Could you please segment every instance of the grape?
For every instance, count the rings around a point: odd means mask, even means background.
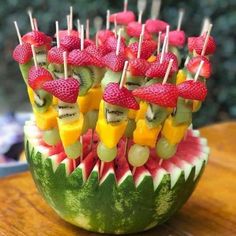
[[[78,141],[75,142],[75,143],[71,145],[64,148],[65,150],[66,155],[67,153],[68,158],[73,159],[77,159],[81,154],[82,150],[82,146],[80,142]]]
[[[176,152],[177,148],[177,145],[175,145],[169,144],[168,140],[165,138],[163,137],[159,139],[156,146],[156,152],[159,157],[163,159],[168,159],[172,157]]]
[[[88,114],[87,112],[84,116],[83,127],[82,128],[82,132],[80,133],[84,134],[87,133],[87,132],[89,128],[89,119]]]
[[[100,142],[97,147],[97,154],[101,161],[108,162],[112,161],[113,160],[114,160],[117,155],[117,147],[109,148],[105,146],[102,142]]]
[[[125,133],[124,135],[129,138],[132,138],[133,137],[133,133],[136,127],[136,123],[135,120],[131,119],[128,119],[128,123],[126,128]]]
[[[89,128],[94,129],[95,129],[98,118],[98,111],[96,110],[93,110],[89,111],[86,115],[87,119],[88,117],[89,123]]]
[[[60,141],[60,137],[59,133],[58,128],[54,128],[54,129],[47,130],[43,132],[43,139],[46,144],[54,146],[55,145],[59,143]]]
[[[138,167],[144,165],[147,161],[149,157],[150,151],[148,147],[147,146],[143,146],[136,144],[134,144],[130,149],[128,153],[128,160],[131,165],[135,167]]]

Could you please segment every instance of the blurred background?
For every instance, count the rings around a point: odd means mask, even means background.
[[[160,19],[167,21],[174,27],[176,27],[179,8],[185,8],[185,15],[182,28],[185,30],[187,35],[198,35],[201,29],[202,21],[205,16],[209,16],[214,26],[213,27],[212,35],[216,38],[217,44],[217,51],[212,61],[214,70],[213,76],[208,82],[209,93],[207,99],[202,108],[194,117],[194,124],[196,128],[207,124],[236,118],[236,33],[235,29],[236,25],[236,0],[210,0],[186,1],[164,0],[161,7]],[[17,19],[22,35],[30,30],[30,26],[27,13],[30,6],[33,10],[33,14],[38,20],[40,30],[52,35],[55,31],[55,20],[59,20],[60,28],[66,27],[66,14],[68,14],[70,5],[74,6],[74,19],[80,18],[83,23],[88,16],[92,24],[95,16],[102,16],[105,24],[106,10],[110,9],[111,13],[119,11],[123,8],[123,1],[102,0],[98,1],[92,0],[73,0],[69,1],[49,0],[5,0],[0,2],[0,72],[0,113],[15,111],[29,111],[30,108],[24,83],[17,65],[12,59],[11,55],[14,48],[18,44],[13,21]],[[137,0],[129,0],[129,9],[137,12]],[[147,0],[147,7],[144,16],[145,19],[150,16],[151,0]]]

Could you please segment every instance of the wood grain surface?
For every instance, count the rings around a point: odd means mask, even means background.
[[[161,226],[158,227],[145,233],[136,234],[136,235],[179,236],[209,236],[225,236],[236,235],[236,122],[229,122],[205,127],[201,129],[202,135],[208,139],[211,150],[210,160],[203,176],[197,188],[191,198],[179,212],[170,220]],[[72,235],[81,236],[94,236],[99,234],[87,232],[68,224],[62,220],[50,209],[37,192],[30,174],[28,172],[9,177],[0,180],[0,236],[63,236]]]

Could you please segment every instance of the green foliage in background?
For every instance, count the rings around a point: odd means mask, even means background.
[[[218,47],[217,52],[213,59],[214,74],[208,82],[209,93],[208,97],[201,110],[195,117],[194,122],[197,126],[232,118],[236,118],[236,51],[235,47],[236,31],[236,0],[230,0],[225,1],[217,0],[179,1],[169,0],[165,0],[162,5],[160,18],[169,21],[173,27],[175,27],[178,13],[178,8],[183,7],[186,11],[183,27],[186,31],[188,35],[197,35],[200,31],[202,20],[204,16],[210,16],[214,25],[213,34],[216,38]],[[54,21],[59,19],[60,27],[65,27],[65,17],[68,13],[70,4],[74,6],[75,18],[79,17],[84,23],[87,16],[92,21],[95,16],[100,15],[105,19],[106,9],[108,8],[113,12],[122,9],[123,1],[91,0],[73,0],[69,1],[45,0],[6,0],[0,2],[0,47],[1,51],[0,76],[0,112],[5,110],[29,109],[24,84],[16,63],[12,60],[11,55],[12,51],[17,43],[16,33],[12,21],[17,20],[22,33],[26,33],[30,29],[29,22],[26,12],[29,6],[34,10],[34,14],[38,19],[40,29],[50,34],[54,33]],[[129,9],[136,11],[136,0],[129,0]],[[147,0],[147,9],[144,17],[148,17],[150,12],[151,0]]]

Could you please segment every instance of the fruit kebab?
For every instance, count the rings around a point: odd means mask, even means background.
[[[117,145],[124,134],[127,124],[127,118],[129,109],[138,110],[139,106],[137,102],[133,96],[131,91],[124,87],[126,69],[127,71],[128,61],[126,61],[125,64],[120,82],[121,83],[109,83],[105,89],[103,96],[103,99],[100,104],[99,117],[96,128],[96,131],[100,139],[100,142],[97,148],[97,152],[98,156],[102,162],[109,162],[113,160],[117,155]]]
[[[171,112],[176,106],[178,95],[178,91],[175,85],[166,82],[170,74],[173,62],[173,58],[169,62],[162,84],[159,83],[150,85],[145,87],[139,88],[133,91],[134,96],[148,103],[148,107],[145,118],[137,121],[137,126],[135,130],[133,135],[133,139],[135,144],[130,148],[128,155],[128,159],[131,165],[135,167],[141,166],[145,164],[149,157],[150,152],[149,148],[155,148],[158,136],[166,119]]]
[[[57,121],[59,129],[60,136],[65,152],[69,158],[73,159],[77,159],[81,155],[82,149],[80,141],[80,137],[82,132],[83,124],[84,120],[83,115],[80,111],[77,103],[77,99],[79,94],[79,81],[72,77],[68,77],[67,70],[67,59],[66,52],[63,53],[64,63],[64,68],[65,78],[49,81],[43,84],[43,89],[50,93],[58,99],[58,116]]]

